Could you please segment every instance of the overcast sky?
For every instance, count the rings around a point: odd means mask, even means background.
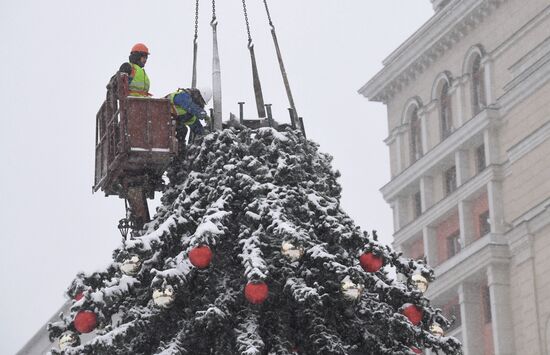
[[[121,242],[116,222],[124,215],[123,200],[93,193],[95,115],[105,97],[105,86],[109,78],[127,58],[130,49],[135,42],[146,42],[152,54],[146,66],[154,96],[163,96],[178,87],[190,87],[191,75],[194,1],[60,0],[1,0],[0,5],[0,104],[1,109],[0,148],[0,242],[0,354],[14,354],[64,302],[64,291],[77,272],[101,268],[111,260],[111,251]],[[270,0],[270,6],[298,111],[304,120],[308,137],[320,144],[321,150],[334,155],[334,167],[342,172],[343,208],[366,230],[377,229],[385,242],[391,242],[392,225],[390,208],[382,199],[379,189],[389,181],[389,154],[383,140],[387,135],[386,111],[382,104],[369,102],[357,93],[358,89],[382,68],[381,61],[426,21],[433,13],[430,0]],[[222,78],[224,120],[231,112],[238,114],[238,101],[245,101],[246,118],[255,118],[250,63],[241,0],[217,0],[217,9]],[[273,104],[275,119],[288,122],[287,102],[262,1],[248,0],[247,4],[265,102]],[[211,1],[201,0],[198,85],[211,83]]]

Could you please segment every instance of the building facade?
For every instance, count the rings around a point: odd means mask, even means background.
[[[427,296],[448,315],[457,319],[446,333],[462,340],[466,355],[550,354],[550,0],[432,0],[435,15],[383,61],[384,68],[358,91],[369,100],[381,102],[387,106],[389,135],[385,141],[390,153],[391,179],[381,190],[394,215],[394,247],[408,257],[425,258],[434,269],[437,279],[429,288]]]

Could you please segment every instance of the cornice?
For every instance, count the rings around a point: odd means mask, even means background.
[[[482,272],[490,266],[509,265],[510,261],[510,251],[508,246],[505,241],[502,241],[502,236],[495,234],[490,234],[477,240],[462,250],[459,254],[434,268],[436,279],[433,284],[431,284],[426,296],[433,299],[450,289],[470,279],[486,278],[486,273]]]
[[[377,101],[385,103],[400,91],[450,49],[468,33],[475,28],[502,3],[507,0],[465,0],[452,2],[436,14],[399,47],[383,61],[384,68],[357,91],[362,95],[372,101]]]
[[[408,123],[404,123],[396,127],[391,131],[389,136],[383,140],[388,145],[392,144],[398,136],[402,134],[407,132],[409,128],[409,124]]]
[[[395,198],[401,191],[404,188],[413,182],[418,180],[421,176],[438,164],[441,160],[451,152],[455,150],[474,136],[488,127],[499,118],[498,110],[487,108],[461,126],[448,137],[430,150],[421,158],[401,172],[385,185],[380,190],[385,200],[389,202]]]
[[[457,207],[459,201],[467,200],[485,187],[491,180],[501,180],[500,166],[489,165],[484,171],[470,179],[460,186],[450,195],[437,202],[425,211],[416,219],[405,225],[394,233],[394,243],[400,245],[406,242],[422,231],[425,226],[433,226],[435,222],[439,220],[444,216]]]

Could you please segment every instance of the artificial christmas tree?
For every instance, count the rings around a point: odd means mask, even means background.
[[[433,271],[422,262],[406,259],[358,228],[339,206],[341,189],[337,182],[339,174],[330,167],[331,157],[318,152],[317,145],[304,139],[301,133],[288,129],[284,133],[267,127],[254,130],[233,128],[211,133],[189,146],[186,157],[175,160],[168,172],[169,182],[156,215],[140,234],[127,239],[113,254],[114,262],[102,272],[79,274],[67,291],[71,296],[83,291],[84,297],[73,304],[71,315],[83,310],[92,310],[97,316],[100,327],[91,341],[78,346],[65,348],[63,354],[189,354],[198,355],[231,354],[308,354],[414,354],[414,348],[432,348],[446,354],[461,354],[460,345],[454,338],[433,336],[429,328],[434,322],[444,327],[450,325],[412,283],[402,283],[392,279],[389,269],[410,279],[415,274],[421,274],[428,280],[433,280]],[[206,269],[194,267],[189,259],[192,251],[207,245],[215,252]],[[364,253],[372,253],[382,259],[385,267],[374,272],[365,271],[358,260]],[[48,326],[53,339],[75,327],[70,316]],[[121,263],[135,255],[141,260],[139,271],[133,276],[121,272]],[[401,313],[407,304],[413,304],[423,315],[415,326]],[[294,248],[282,247],[286,241]],[[171,301],[159,304],[158,299]]]

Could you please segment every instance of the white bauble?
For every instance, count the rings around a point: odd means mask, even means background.
[[[175,294],[174,290],[172,286],[168,285],[168,286],[158,289],[154,289],[152,297],[154,302],[158,307],[165,308],[170,308],[173,304],[175,300]]]
[[[421,275],[419,274],[415,274],[413,275],[412,276],[412,281],[416,288],[423,293],[424,293],[427,291],[429,283],[427,279]]]
[[[357,284],[352,281],[349,276],[346,276],[342,281],[341,285],[341,289],[343,294],[345,298],[349,300],[354,301],[360,298],[364,290],[364,286],[360,284]]]
[[[142,261],[141,261],[140,257],[136,255],[133,255],[128,258],[124,260],[122,264],[120,266],[120,270],[126,275],[130,276],[134,276],[138,274],[141,268]]]
[[[303,247],[296,245],[295,244],[288,241],[286,241],[282,243],[281,251],[283,255],[293,262],[298,260],[302,258],[304,251]]]
[[[63,351],[64,350],[69,347],[72,347],[80,345],[80,339],[78,335],[74,332],[70,331],[66,331],[60,336],[59,341],[59,349]]]
[[[438,336],[444,336],[444,332],[440,325],[436,323],[434,323],[430,326],[430,330],[433,335]]]

